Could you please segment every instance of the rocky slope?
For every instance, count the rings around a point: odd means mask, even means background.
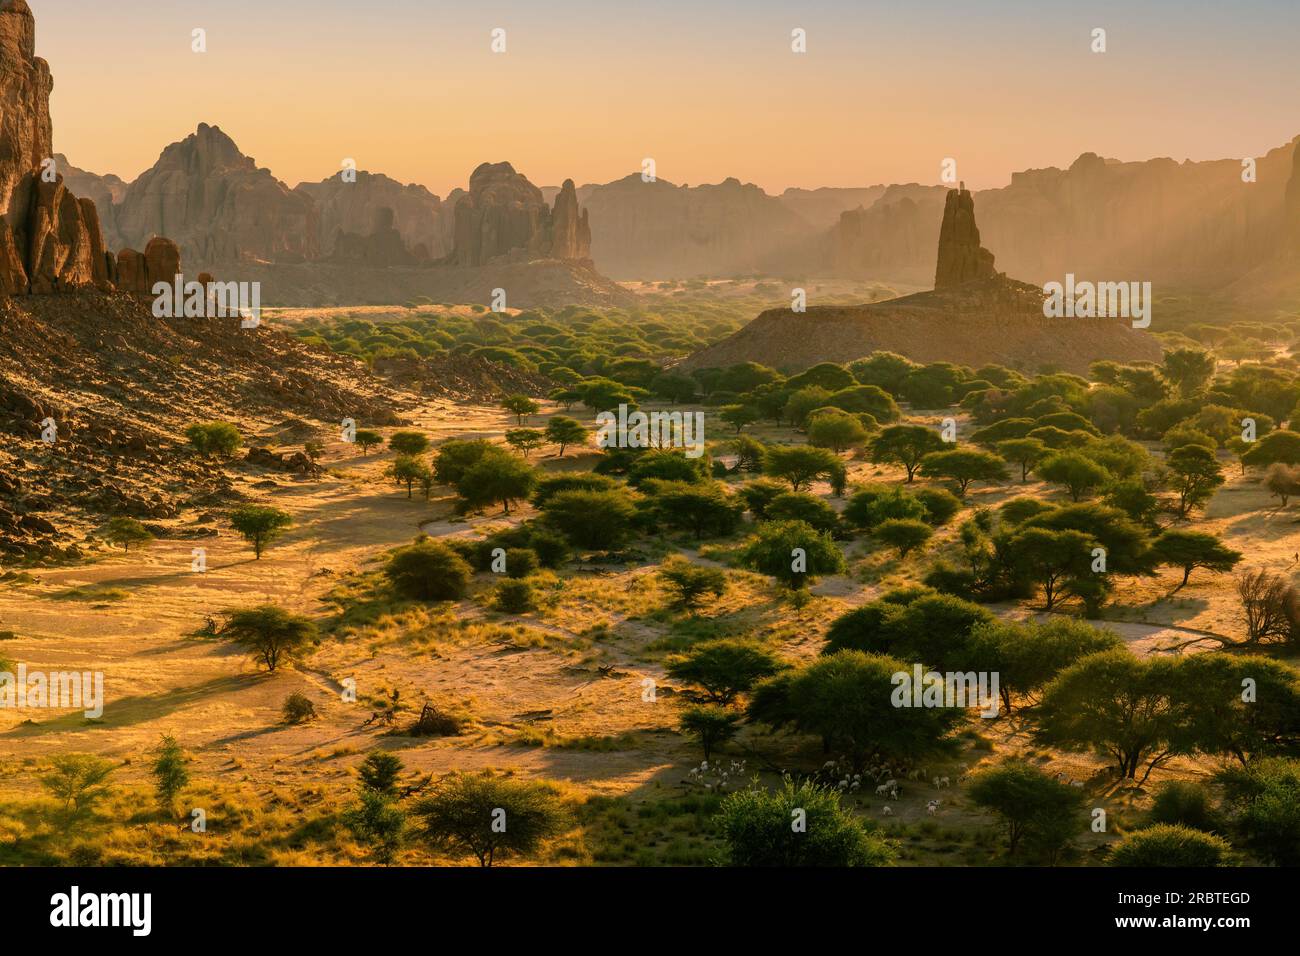
[[[307,346],[272,328],[240,329],[239,319],[154,319],[146,301],[128,294],[81,293],[0,300],[0,537],[7,556],[70,556],[68,527],[121,514],[143,519],[173,518],[184,507],[201,507],[230,491],[219,469],[200,459],[187,447],[182,430],[196,420],[301,417],[335,429],[344,416],[372,424],[392,424],[403,401],[357,361]],[[57,429],[51,444],[41,434],[51,421]]]

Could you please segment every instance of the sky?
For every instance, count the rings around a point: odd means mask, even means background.
[[[1083,151],[1126,160],[1242,158],[1261,155],[1300,134],[1295,58],[1300,45],[1300,3],[1295,0],[797,0],[472,0],[170,0],[166,4],[93,0],[27,0],[37,16],[37,52],[51,63],[55,147],[79,167],[132,179],[203,121],[223,128],[241,148],[291,186],[332,176],[351,157],[359,168],[426,185],[440,196],[464,184],[481,162],[507,160],[537,184],[607,182],[640,170],[643,158],[654,158],[659,178],[693,185],[735,177],[777,194],[785,188],[939,181],[943,159],[956,158],[958,176],[974,189],[1004,186],[1014,170],[1068,165]],[[193,30],[206,30],[207,53],[192,52]],[[1091,52],[1095,28],[1106,30],[1106,53]],[[806,54],[791,51],[794,29],[806,31]],[[506,52],[492,53],[492,30],[505,30]]]

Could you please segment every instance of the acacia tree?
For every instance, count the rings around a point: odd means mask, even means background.
[[[1160,534],[1152,544],[1152,550],[1158,563],[1182,569],[1183,578],[1175,590],[1179,590],[1187,584],[1192,571],[1197,568],[1203,568],[1214,573],[1230,572],[1242,559],[1241,553],[1227,547],[1213,534],[1171,529]]]
[[[143,547],[153,540],[153,536],[142,523],[131,517],[117,517],[110,520],[104,534],[105,540],[112,544],[121,545],[125,552],[129,552],[131,544]]]
[[[1034,469],[1038,476],[1051,483],[1063,485],[1073,501],[1077,502],[1090,493],[1110,480],[1111,476],[1107,469],[1082,453],[1075,451],[1064,451],[1051,455],[1040,462]]]
[[[389,447],[399,455],[412,457],[420,455],[429,449],[430,442],[427,436],[422,433],[413,431],[399,431],[389,437]]]
[[[433,794],[417,803],[411,812],[423,822],[422,837],[435,849],[457,855],[474,855],[482,867],[491,867],[499,857],[507,855],[526,855],[535,851],[543,841],[560,833],[568,820],[554,787],[547,784],[494,776],[490,774],[453,773],[442,780]]]
[[[1146,769],[1138,783],[1144,783],[1154,769],[1194,748],[1189,731],[1189,708],[1179,692],[1175,659],[1162,657],[1140,659],[1124,648],[1086,656],[1057,676],[1046,688],[1038,711],[1039,727],[1038,736],[1042,742],[1069,750],[1092,750],[1110,756],[1122,778],[1137,779],[1140,770]]]
[[[185,757],[183,751],[173,736],[163,735],[155,752],[156,758],[151,767],[151,773],[154,778],[156,799],[161,809],[168,812],[174,809],[175,798],[188,784],[189,776],[185,766]]]
[[[1171,487],[1178,495],[1177,513],[1180,518],[1186,518],[1192,509],[1205,503],[1225,480],[1220,466],[1213,450],[1200,445],[1186,445],[1171,452],[1166,461]]]
[[[255,659],[266,665],[268,671],[273,672],[282,661],[296,656],[316,637],[316,627],[311,621],[300,615],[292,614],[277,606],[269,604],[230,612],[220,633],[250,652]]]
[[[508,430],[505,434],[505,441],[517,450],[526,458],[535,450],[545,444],[546,440],[545,434],[542,430],[523,428]]]
[[[767,475],[790,482],[793,491],[799,492],[819,479],[833,480],[837,471],[843,466],[836,454],[828,449],[804,445],[784,447],[768,447],[764,469]]]
[[[726,574],[721,569],[696,565],[681,556],[675,556],[661,566],[658,575],[662,582],[675,593],[678,604],[693,613],[708,596],[719,597],[726,591]]]
[[[552,444],[560,445],[558,456],[562,458],[568,445],[580,444],[586,441],[588,433],[585,427],[575,419],[563,416],[555,416],[548,421],[545,431],[545,437]]]
[[[231,526],[254,547],[255,559],[259,560],[266,546],[284,533],[293,523],[292,515],[277,508],[251,505],[236,508],[230,515]]]
[[[1286,508],[1290,497],[1300,495],[1300,467],[1292,467],[1280,462],[1276,462],[1269,466],[1264,479],[1264,486],[1271,496],[1280,498],[1280,508]]]
[[[943,450],[945,444],[940,435],[930,428],[916,425],[894,425],[884,429],[869,445],[870,460],[875,463],[898,463],[906,469],[908,484],[914,480],[915,472],[926,454]]]
[[[735,639],[723,639],[699,644],[687,653],[670,658],[666,668],[667,673],[675,679],[703,687],[709,700],[716,703],[727,704],[732,702],[738,694],[749,690],[760,680],[773,675],[785,667],[776,656],[755,642]]]
[[[429,467],[416,458],[403,455],[398,457],[388,469],[388,474],[399,486],[404,485],[407,491],[408,499],[412,498],[414,485],[418,483],[423,486],[427,477],[431,490],[433,482],[433,476]]]
[[[503,400],[501,404],[503,408],[516,416],[518,425],[522,426],[525,417],[537,413],[540,409],[539,403],[525,395],[518,394],[509,396]]]
[[[476,463],[467,470],[456,485],[458,494],[467,509],[474,510],[496,503],[502,504],[504,514],[509,514],[512,501],[527,500],[537,485],[537,475],[533,468],[524,460],[497,447],[486,450]]]
[[[705,762],[711,761],[714,750],[733,738],[737,732],[741,714],[722,706],[714,705],[697,705],[684,709],[679,720],[679,728],[685,734],[698,740],[701,745]]]
[[[1080,817],[1085,796],[1074,788],[1055,779],[1042,770],[1020,761],[1013,760],[977,773],[971,780],[968,793],[975,804],[992,812],[1000,818],[1007,832],[1009,855],[1016,855],[1023,839],[1036,844],[1053,856],[1057,852]]]
[[[777,727],[784,727],[821,738],[825,751],[843,753],[855,767],[864,766],[869,758],[879,755],[910,760],[933,750],[964,712],[958,708],[898,707],[892,702],[898,685],[893,675],[912,671],[902,659],[850,650],[823,656],[807,666],[773,676],[755,687],[748,708],[749,718]]]
[[[1021,467],[1022,474],[1021,483],[1026,482],[1028,474],[1049,452],[1047,446],[1038,439],[1020,438],[998,441],[995,446],[999,455],[1005,460]]]
[[[926,454],[922,460],[918,471],[926,477],[946,478],[956,483],[959,495],[964,497],[970,484],[975,481],[1001,481],[1007,479],[1002,459],[988,452],[965,449],[953,449]]]

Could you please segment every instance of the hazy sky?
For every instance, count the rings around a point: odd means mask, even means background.
[[[608,181],[639,170],[642,157],[654,157],[660,178],[691,185],[735,176],[777,193],[785,187],[938,180],[940,161],[955,156],[960,177],[973,187],[1003,186],[1014,169],[1068,164],[1084,150],[1124,159],[1255,156],[1300,134],[1295,58],[1300,45],[1300,3],[1295,0],[797,0],[466,0],[172,0],[166,1],[28,0],[38,19],[37,47],[56,77],[52,105],[56,148],[82,168],[133,178],[201,121],[221,126],[250,155],[291,185],[333,175],[344,158],[444,195],[481,162],[508,160],[538,185]],[[1107,29],[1108,53],[1089,51],[1094,27]],[[791,30],[806,29],[808,53],[791,53]],[[191,52],[191,30],[207,30],[208,53]],[[490,52],[491,30],[506,29],[507,53]]]

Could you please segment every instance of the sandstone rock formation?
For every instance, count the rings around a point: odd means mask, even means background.
[[[101,224],[105,246],[110,249],[119,248],[125,244],[118,234],[116,223],[116,206],[122,202],[128,186],[120,177],[110,174],[102,176],[76,167],[63,154],[55,153],[54,158],[56,171],[64,177],[65,186],[77,196],[87,198],[94,202]]]
[[[844,212],[829,234],[822,267],[828,263],[831,275],[863,279],[875,279],[925,285],[933,281],[936,255],[946,193],[942,186],[892,185],[871,204]]]
[[[509,163],[482,164],[471,175],[469,192],[456,203],[452,253],[444,260],[447,264],[476,268],[501,257],[555,258],[585,262],[590,259],[591,234],[586,212],[580,209],[572,181],[567,181],[557,197],[554,211],[548,206],[542,192]]]
[[[560,194],[556,198],[552,215],[550,253],[553,258],[586,261],[591,260],[591,232],[587,210],[580,209],[573,180],[569,179],[563,183]]]
[[[161,236],[150,239],[143,253],[127,248],[118,252],[116,259],[117,287],[120,291],[150,296],[154,284],[160,281],[173,282],[176,275],[181,273],[181,251],[172,240]]]
[[[136,249],[158,234],[173,237],[190,266],[202,268],[245,261],[300,261],[317,257],[319,229],[316,207],[310,197],[293,191],[241,152],[231,138],[216,127],[203,123],[188,137],[165,148],[157,163],[131,184],[116,211],[117,230],[123,242]]]
[[[35,56],[35,19],[25,0],[0,0],[0,211],[9,209],[15,191],[25,176],[52,156],[52,126],[49,111],[49,97],[54,83],[46,60]]]
[[[823,362],[846,363],[878,351],[896,352],[920,363],[947,361],[973,366],[997,364],[1032,373],[1053,367],[1083,373],[1097,360],[1158,362],[1163,352],[1158,339],[1132,327],[1127,319],[1064,320],[1045,317],[1043,289],[994,272],[994,255],[981,245],[971,194],[964,187],[947,193],[938,244],[938,264],[934,290],[858,307],[815,306],[800,314],[788,308],[768,310],[727,339],[689,357],[680,367],[687,370],[755,362],[793,373]]]
[[[663,179],[645,183],[638,172],[611,184],[582,186],[576,196],[591,216],[592,256],[604,273],[616,278],[661,279],[771,271],[781,274],[790,247],[813,240],[815,232],[804,219],[776,197],[770,196],[757,186],[730,178],[721,183],[694,187],[676,185]]]
[[[417,248],[423,245],[431,259],[444,258],[451,250],[455,203],[465,192],[458,190],[445,202],[421,185],[404,185],[385,175],[359,171],[354,182],[345,182],[341,173],[318,183],[302,183],[295,187],[295,192],[310,197],[316,204],[320,226],[319,251],[324,258],[335,254],[335,242],[340,233],[364,236],[371,233],[378,209],[386,208],[392,211],[394,228],[399,232],[406,248],[418,256]]]
[[[375,267],[410,266],[422,261],[427,263],[429,258],[427,248],[421,243],[413,250],[408,249],[403,237],[395,226],[395,218],[393,210],[387,207],[378,207],[373,212],[373,223],[369,232],[363,235],[339,230],[333,241],[333,252],[329,259],[335,262],[351,262]]]
[[[934,288],[938,290],[957,287],[969,282],[990,278],[995,275],[993,254],[981,246],[979,230],[975,218],[973,197],[962,183],[960,188],[948,192],[939,236],[938,255]]]

